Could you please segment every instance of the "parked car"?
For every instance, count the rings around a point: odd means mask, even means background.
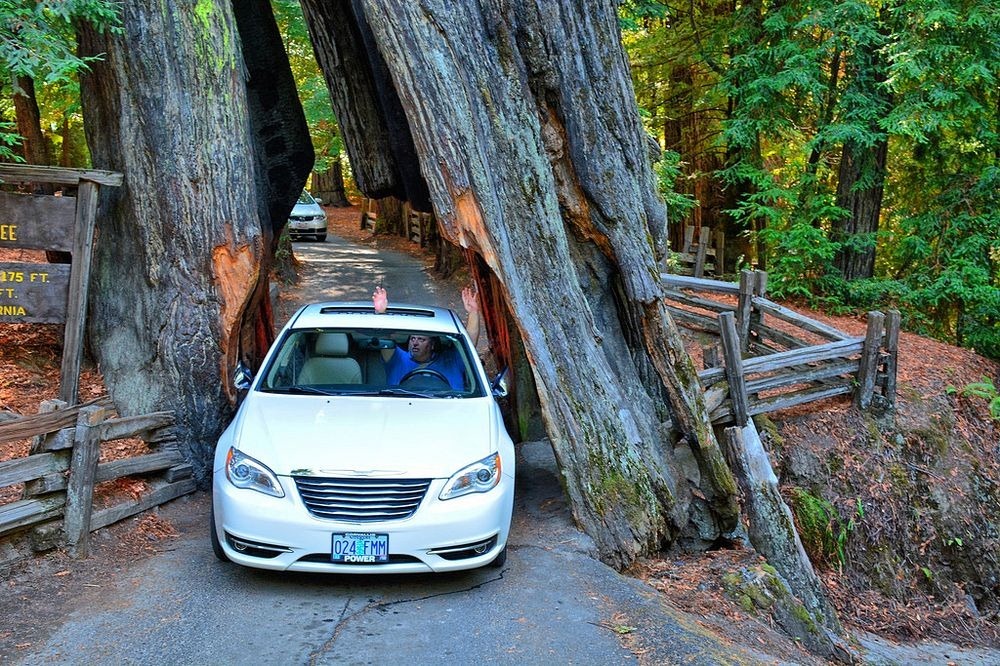
[[[250,567],[278,570],[341,573],[424,573],[468,569],[505,563],[514,496],[514,449],[495,399],[506,394],[500,376],[490,384],[460,319],[448,309],[400,304],[391,305],[385,314],[376,314],[371,302],[333,302],[305,305],[289,321],[266,356],[255,378],[241,366],[246,394],[233,421],[221,436],[215,450],[211,538],[216,557]],[[411,336],[426,336],[436,348],[435,359],[448,361],[447,366],[417,367],[395,380],[396,368],[385,360],[401,353]]]
[[[327,234],[327,220],[325,211],[320,205],[323,200],[314,198],[304,189],[291,212],[287,225],[290,239],[294,241],[309,238],[319,241],[325,241]]]

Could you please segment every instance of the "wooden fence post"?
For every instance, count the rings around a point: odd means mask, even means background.
[[[752,307],[752,300],[755,280],[753,271],[743,270],[740,274],[738,301],[736,316],[737,329],[741,351],[747,351],[749,347],[749,337]]]
[[[736,329],[733,312],[729,312],[719,313],[719,323],[725,363],[725,372],[728,384],[734,419],[737,426],[744,427],[749,419],[748,399],[742,361],[741,344]]]
[[[75,435],[68,480],[64,520],[64,531],[66,535],[67,549],[73,558],[85,558],[88,554],[95,479],[100,450],[99,430],[95,427],[105,419],[106,409],[91,405],[80,410],[76,425]]]
[[[882,343],[882,339],[885,317],[883,313],[876,311],[870,311],[867,315],[867,329],[858,372],[858,385],[855,395],[855,405],[865,411],[871,406],[877,375],[879,356]]]
[[[693,276],[701,279],[704,275],[704,270],[709,240],[710,231],[708,227],[700,226],[698,247],[696,253]]]
[[[885,322],[886,333],[884,346],[887,357],[885,363],[885,380],[883,388],[883,396],[888,410],[894,410],[896,399],[896,390],[898,359],[898,349],[901,317],[899,310],[890,310],[887,314]]]

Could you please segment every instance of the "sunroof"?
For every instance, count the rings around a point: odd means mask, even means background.
[[[375,314],[374,306],[343,305],[323,306],[320,311],[321,314]],[[389,306],[384,314],[393,315],[424,317],[429,317],[433,318],[435,315],[434,311],[421,308],[395,307]]]

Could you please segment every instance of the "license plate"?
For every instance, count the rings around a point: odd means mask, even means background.
[[[332,562],[337,563],[379,563],[388,561],[388,534],[360,533],[342,533],[332,535]]]
[[[290,227],[294,229],[303,229],[307,228],[307,224],[305,222],[299,221],[294,221],[290,223]]]

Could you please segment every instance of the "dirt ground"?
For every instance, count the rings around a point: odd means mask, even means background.
[[[847,628],[874,633],[893,641],[936,640],[1000,648],[1000,618],[972,610],[961,596],[914,588],[903,602],[870,589],[861,594],[848,572],[824,562],[820,573]],[[981,464],[992,467],[986,474],[1000,484],[996,452],[1000,428],[989,416],[984,403],[949,392],[949,387],[962,387],[987,377],[1000,384],[1000,365],[977,354],[904,332],[900,342],[898,419],[917,421],[929,400],[944,401],[954,406],[954,427],[973,448],[983,451]],[[755,554],[737,548],[696,555],[674,555],[642,561],[633,572],[661,592],[669,604],[701,617],[705,627],[738,643],[757,646],[771,632],[771,619],[744,607],[725,593],[722,577],[757,560]],[[97,576],[129,560],[144,557],[167,547],[178,530],[164,512],[153,511],[103,530],[95,537],[92,557],[73,561],[62,552],[53,552],[1,570],[0,607],[6,610],[46,598],[56,607],[63,592],[60,582],[67,576]],[[55,326],[5,325],[0,333],[0,419],[36,413],[40,401],[57,396],[62,332]],[[785,438],[809,439],[824,433],[817,445],[850,447],[853,409],[847,399],[834,399],[773,417]],[[376,236],[360,228],[358,208],[328,208],[330,232],[367,247],[406,252],[432,265],[433,258],[417,245],[397,236]],[[103,380],[92,363],[84,362],[80,395],[88,399],[104,394]],[[865,323],[861,317],[830,317],[816,311],[806,314],[855,335],[864,335]],[[11,616],[0,629],[0,643],[16,635],[31,641],[30,617]],[[28,441],[0,444],[0,461],[27,455]],[[0,505],[19,496],[20,488],[0,489]],[[460,270],[449,278],[459,285],[467,283],[468,273]],[[0,257],[0,261],[34,261],[20,252],[16,257]]]

